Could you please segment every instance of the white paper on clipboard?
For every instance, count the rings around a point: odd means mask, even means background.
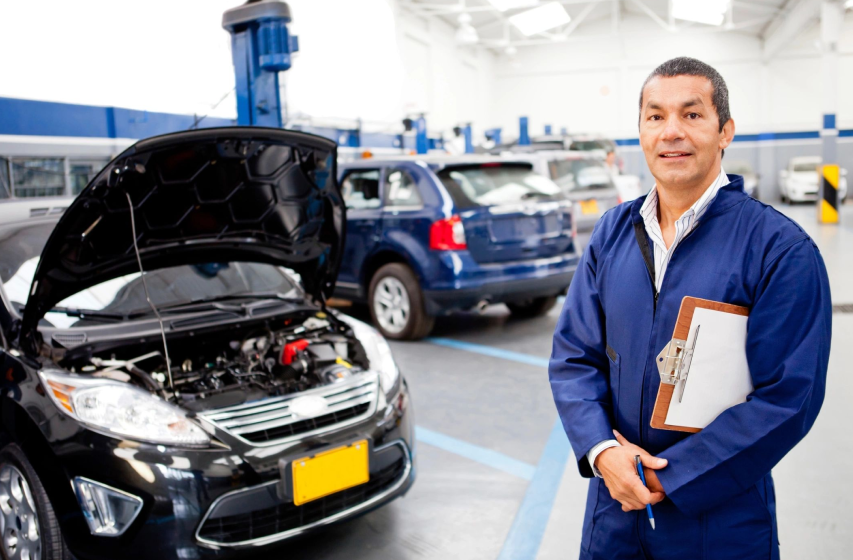
[[[697,428],[704,428],[726,409],[746,401],[746,397],[754,390],[746,356],[746,333],[748,317],[704,308],[695,308],[687,340],[687,348],[695,345],[687,379],[676,384],[666,418],[666,424]],[[699,326],[699,338],[695,338]]]

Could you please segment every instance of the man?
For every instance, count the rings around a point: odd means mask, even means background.
[[[656,185],[648,195],[610,210],[598,223],[572,283],[555,333],[549,371],[555,402],[583,476],[591,477],[583,530],[581,559],[778,559],[774,490],[770,470],[812,427],[823,400],[831,330],[831,302],[826,270],[816,245],[796,223],[744,193],[742,177],[725,174],[720,161],[734,134],[725,82],[713,68],[695,59],[677,58],[660,65],[645,82],[640,95],[640,142]],[[745,402],[727,410],[696,435],[649,427],[660,380],[654,358],[671,338],[681,300],[685,295],[745,306],[750,310],[745,348],[754,389]],[[640,481],[632,459],[641,455],[648,489]],[[644,505],[653,504],[656,530],[648,523]]]

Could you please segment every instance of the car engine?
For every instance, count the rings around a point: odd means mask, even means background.
[[[343,381],[367,369],[368,362],[364,349],[346,325],[320,312],[305,318],[279,319],[275,322],[243,327],[242,331],[219,328],[208,333],[194,333],[190,336],[170,338],[171,382],[162,345],[152,342],[139,346],[117,348],[83,357],[67,357],[65,365],[72,371],[139,384],[166,399],[194,411],[231,406],[258,399],[295,393]]]

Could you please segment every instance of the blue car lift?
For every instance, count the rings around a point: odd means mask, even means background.
[[[298,51],[298,38],[290,33],[288,26],[292,20],[291,12],[287,3],[279,0],[249,0],[246,4],[224,11],[222,25],[232,36],[232,55],[236,81],[237,113],[237,124],[243,126],[260,126],[281,128],[285,125],[284,106],[280,91],[279,73],[290,69],[292,62],[292,54]],[[304,126],[299,129],[330,138],[342,146],[358,148],[370,146],[407,148],[404,135],[384,134],[363,134],[359,127],[355,129],[341,129],[330,127]],[[415,148],[418,154],[425,154],[431,149],[443,149],[443,139],[428,138],[425,116],[421,115],[415,121]]]

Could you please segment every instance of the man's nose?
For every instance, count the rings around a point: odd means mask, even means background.
[[[682,124],[677,116],[674,115],[667,118],[665,125],[665,128],[661,136],[661,140],[666,141],[672,141],[684,139],[684,132],[682,126]]]

